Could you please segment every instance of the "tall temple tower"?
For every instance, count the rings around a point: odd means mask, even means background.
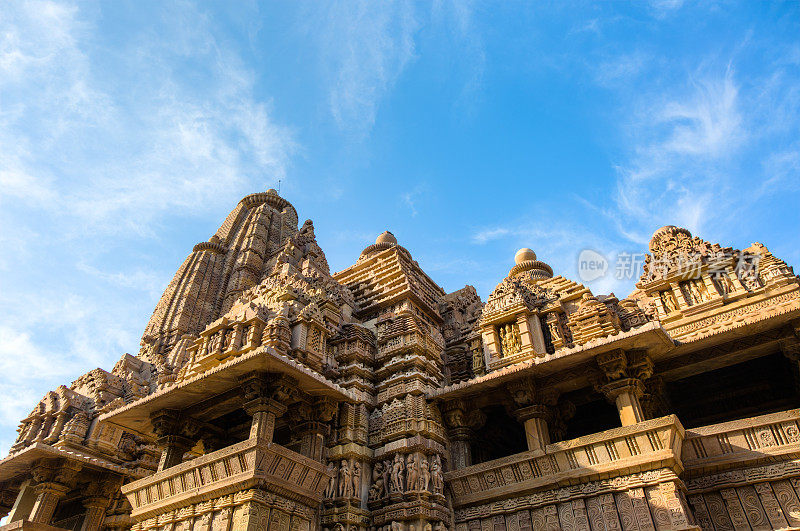
[[[169,283],[144,331],[138,355],[124,354],[111,371],[98,368],[46,394],[21,423],[17,440],[0,464],[0,513],[7,517],[0,530],[240,531],[249,530],[402,531],[800,529],[800,278],[760,242],[742,250],[711,243],[671,225],[654,231],[637,289],[626,298],[593,294],[588,287],[557,274],[529,248],[505,258],[511,268],[484,303],[471,285],[448,294],[432,280],[390,232],[384,232],[345,270],[332,274],[309,219],[300,227],[294,207],[272,190],[244,197],[208,241],[197,244]]]

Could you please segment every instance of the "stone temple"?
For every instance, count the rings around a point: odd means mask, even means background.
[[[0,514],[7,515],[3,529],[179,531],[276,530],[485,531],[514,530],[667,530],[800,529],[800,281],[791,268],[759,242],[740,250],[709,242],[671,225],[655,231],[636,290],[626,298],[594,294],[582,284],[558,275],[529,248],[505,258],[511,268],[484,303],[471,286],[446,294],[390,232],[384,232],[345,270],[332,274],[308,220],[299,228],[294,206],[271,190],[244,197],[209,240],[196,244],[165,290],[143,334],[138,355],[125,354],[110,371],[98,368],[48,393],[20,423],[18,439],[0,465]]]

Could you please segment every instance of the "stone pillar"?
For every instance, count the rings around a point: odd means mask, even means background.
[[[105,517],[106,510],[109,504],[109,498],[101,496],[91,496],[83,500],[83,504],[86,510],[86,514],[80,531],[99,531]]]
[[[534,350],[537,355],[542,355],[546,354],[546,349],[540,316],[536,314],[531,315],[529,320],[531,337]]]
[[[161,471],[180,464],[185,453],[194,446],[194,440],[186,436],[186,428],[193,422],[186,422],[178,410],[165,409],[151,414],[151,423],[155,432],[159,436],[156,442],[162,451],[157,470]]]
[[[9,514],[7,523],[10,523],[27,519],[36,500],[35,486],[31,480],[27,480],[20,485],[19,492]]]
[[[508,383],[507,389],[514,406],[514,414],[519,421],[523,423],[529,450],[543,449],[550,441],[548,423],[551,419],[553,412],[553,408],[556,404],[558,399],[558,393],[552,390],[542,390],[536,383],[533,378],[525,377]]]
[[[604,386],[602,390],[606,397],[614,401],[618,411],[622,425],[624,426],[636,424],[644,420],[644,417],[639,399],[642,395],[642,385],[640,380],[632,378],[626,378],[624,379],[616,380]]]
[[[490,359],[501,357],[499,337],[495,325],[488,325],[483,327],[482,332],[483,345],[486,353],[488,353]]]
[[[240,379],[244,401],[244,408],[252,417],[252,422],[249,437],[271,442],[273,438],[276,420],[286,412],[289,401],[297,392],[296,381],[288,376],[258,372],[246,374]]]
[[[598,355],[595,359],[603,375],[602,379],[596,387],[609,400],[615,403],[623,426],[636,424],[645,420],[641,404],[639,400],[642,396],[644,388],[642,380],[652,377],[653,371],[653,364],[644,351],[636,350],[626,352],[618,349]]]
[[[473,430],[468,427],[465,426],[448,429],[448,434],[451,444],[451,467],[456,470],[473,465],[472,464],[471,446],[470,444]]]
[[[516,414],[517,418],[523,423],[528,447],[528,450],[543,450],[546,445],[550,443],[550,438],[548,426],[548,421],[550,416],[550,412],[547,406],[541,404],[537,404],[517,409]]]
[[[317,461],[322,461],[325,439],[328,434],[330,429],[328,425],[323,422],[311,420],[300,424],[297,429],[300,436],[300,449],[299,453]]]
[[[261,398],[245,402],[245,409],[252,417],[252,421],[249,436],[252,439],[261,439],[267,442],[271,442],[273,438],[276,419],[281,416],[286,412],[287,407],[279,402],[266,398]]]
[[[53,482],[47,482],[36,485],[35,489],[36,499],[27,520],[36,523],[45,524],[49,524],[56,509],[58,501],[70,490],[68,486]]]
[[[485,414],[480,410],[461,400],[457,400],[444,405],[444,419],[448,429],[447,434],[450,441],[451,469],[458,469],[472,465],[472,455],[470,442],[473,438],[474,430],[480,428],[485,422]]]
[[[32,470],[32,475],[36,483],[34,491],[36,497],[27,520],[34,523],[49,524],[55,512],[59,500],[73,488],[74,481],[81,468],[80,464],[70,461],[44,460],[35,464]]]
[[[311,402],[307,402],[299,407],[292,407],[291,426],[297,426],[296,433],[299,440],[299,453],[322,463],[326,438],[330,432],[330,424],[338,409],[338,404],[331,399],[320,397]]]

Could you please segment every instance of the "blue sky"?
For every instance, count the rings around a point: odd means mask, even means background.
[[[9,448],[17,423],[45,392],[97,366],[110,369],[123,352],[137,353],[141,333],[164,286],[195,243],[209,238],[241,196],[281,184],[281,193],[295,205],[302,220],[310,218],[333,271],[345,268],[382,230],[391,229],[427,272],[449,292],[472,283],[484,298],[507,273],[517,248],[528,245],[557,272],[576,279],[577,252],[588,247],[607,255],[644,252],[651,232],[664,224],[680,224],[706,239],[741,248],[759,240],[792,265],[800,264],[797,229],[800,219],[800,2],[684,2],[674,0],[630,3],[504,2],[500,3],[288,2],[273,3],[111,2],[4,2],[0,15],[0,371],[0,452]],[[590,284],[595,292],[628,295],[634,282],[609,275]]]

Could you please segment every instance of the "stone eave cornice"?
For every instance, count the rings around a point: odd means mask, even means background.
[[[658,322],[649,322],[639,327],[613,335],[594,339],[582,345],[559,349],[555,353],[537,357],[493,371],[485,375],[435,390],[426,396],[431,400],[449,400],[473,395],[524,376],[546,376],[556,372],[568,369],[592,359],[595,355],[615,349],[646,349],[652,358],[656,358],[660,355],[674,348],[675,344]]]
[[[40,459],[59,458],[77,462],[84,468],[94,469],[100,472],[109,471],[125,476],[137,478],[145,475],[138,474],[133,470],[125,468],[108,460],[96,457],[76,450],[72,448],[58,448],[41,442],[37,442],[0,460],[0,482],[8,480],[28,473],[35,462]]]
[[[214,396],[239,386],[238,377],[253,371],[261,371],[285,374],[296,379],[303,391],[313,396],[326,396],[338,401],[354,402],[358,400],[357,395],[345,389],[297,361],[281,354],[270,347],[260,347],[198,375],[170,387],[165,388],[120,408],[99,416],[99,422],[107,422],[150,438],[154,437],[150,420],[150,414],[161,409],[185,409],[209,397]]]

